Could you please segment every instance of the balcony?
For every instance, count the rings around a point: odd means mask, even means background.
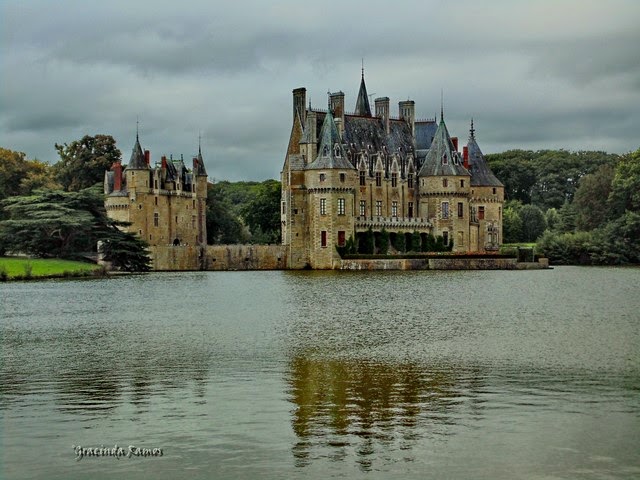
[[[391,217],[375,216],[371,217],[361,216],[355,217],[355,225],[356,231],[364,231],[371,227],[374,230],[378,230],[384,227],[386,230],[393,231],[430,231],[432,227],[432,223],[423,218],[407,217]]]

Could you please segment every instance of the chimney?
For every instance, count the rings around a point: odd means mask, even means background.
[[[469,169],[469,164],[468,160],[469,160],[468,150],[468,146],[463,146],[463,164],[465,169]]]
[[[454,148],[455,151],[458,152],[458,137],[451,137],[451,138]]]
[[[400,119],[404,120],[410,126],[411,130],[412,136],[415,136],[415,102],[410,100],[399,102],[399,115]]]
[[[299,115],[302,123],[303,127],[305,126],[306,116],[306,88],[302,87],[293,90],[293,120],[295,121],[297,115]]]
[[[385,131],[388,135],[390,130],[389,105],[389,97],[381,97],[375,99],[375,116],[381,118],[384,126],[385,126]]]
[[[149,150],[145,150],[144,153],[145,161],[148,167],[150,164],[150,152]]]
[[[329,93],[329,104],[336,124],[341,137],[343,136],[344,126],[344,102],[345,94],[341,91],[333,93]]]
[[[112,165],[111,169],[114,173],[114,191],[121,191],[122,187],[122,167],[121,162],[116,162]]]

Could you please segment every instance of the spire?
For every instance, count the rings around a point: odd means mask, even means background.
[[[470,139],[474,139],[475,141],[475,133],[473,117],[471,119],[470,135]]]
[[[330,109],[325,116],[319,137],[320,143],[316,159],[305,168],[310,169],[326,169],[331,168],[352,169],[354,168],[346,158],[346,153],[342,144],[341,138],[334,120]]]
[[[136,141],[133,148],[131,157],[127,169],[148,169],[149,167],[146,162],[145,156],[139,141],[139,123],[136,119]]]
[[[207,175],[201,150],[201,135],[199,132],[198,143],[198,155],[196,158],[197,162],[194,162],[194,171],[196,175]]]
[[[364,67],[362,66],[361,82],[354,113],[357,115],[371,117],[372,115],[364,77]]]
[[[441,89],[441,122],[444,122],[443,107],[443,89]]]

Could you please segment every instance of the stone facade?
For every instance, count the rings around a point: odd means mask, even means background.
[[[109,171],[105,173],[104,190],[106,195],[105,206],[110,218],[132,224],[125,228],[136,234],[151,246],[168,245],[178,245],[199,246],[206,245],[206,217],[207,175],[200,149],[197,157],[193,158],[193,170],[187,169],[182,159],[178,160],[168,159],[163,155],[160,162],[152,167],[150,151],[143,151],[137,137],[129,164],[125,168],[117,161]]]
[[[343,92],[329,93],[327,111],[306,106],[306,88],[293,90],[293,123],[282,175],[282,244],[288,248],[288,268],[341,269],[341,260],[334,246],[343,246],[350,236],[359,244],[369,228],[378,233],[384,229],[393,236],[418,232],[424,242],[428,234],[441,237],[456,252],[496,251],[502,241],[502,214],[504,187],[489,169],[477,144],[472,121],[468,144],[459,153],[457,137],[450,137],[441,111],[441,119],[416,120],[414,101],[399,102],[398,117],[391,117],[389,97],[375,99],[375,113],[371,112],[363,74],[354,113],[345,113]]]
[[[287,260],[287,249],[281,245],[225,245],[191,246],[156,245],[149,247],[149,252],[152,259],[152,269],[158,271],[195,271],[199,270],[218,271],[249,270],[282,270],[286,268]]]

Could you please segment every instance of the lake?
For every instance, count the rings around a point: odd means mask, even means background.
[[[640,478],[640,268],[561,267],[539,271],[289,272],[212,272],[162,273],[91,280],[0,283],[1,380],[0,395],[2,445],[0,469],[1,478],[91,479],[188,478],[201,479],[306,478],[593,479]],[[103,448],[99,457],[84,449]]]

